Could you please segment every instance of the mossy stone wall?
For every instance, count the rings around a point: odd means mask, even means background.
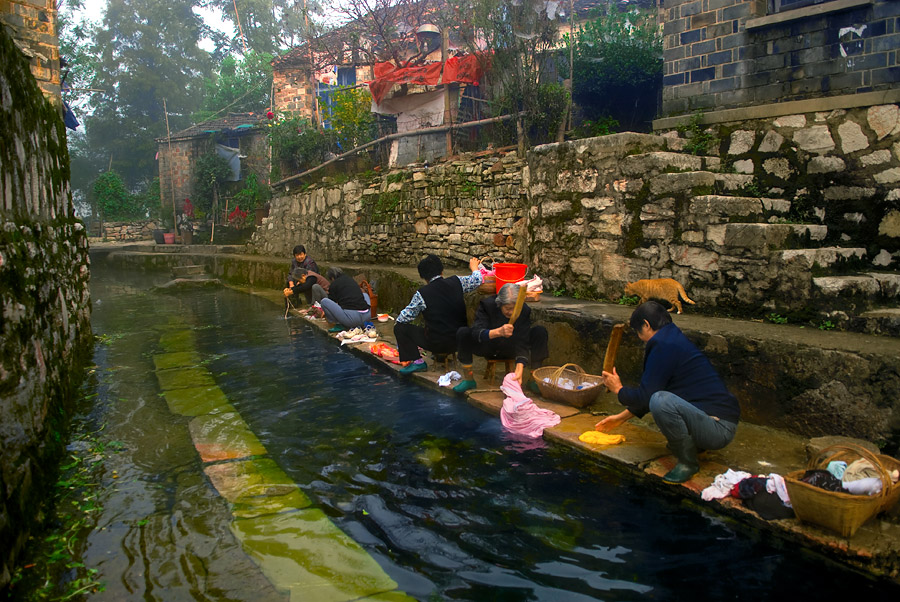
[[[69,169],[65,130],[58,112],[42,95],[25,60],[4,29],[0,28],[0,221],[0,383],[0,543],[0,591],[8,585],[13,566],[33,526],[42,514],[47,489],[52,485],[64,441],[68,404],[79,381],[79,370],[91,341],[87,234],[81,222],[74,217],[69,186]]]

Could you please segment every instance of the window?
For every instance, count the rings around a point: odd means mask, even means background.
[[[351,86],[356,84],[356,67],[337,67],[337,82],[338,86]]]

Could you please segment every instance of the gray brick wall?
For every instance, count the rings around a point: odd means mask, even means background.
[[[766,15],[766,0],[664,0],[660,16],[663,21],[664,44],[663,117],[701,110],[722,109],[882,90],[900,87],[900,2],[893,0],[875,0],[870,4],[820,15],[810,15],[747,30],[747,21]]]

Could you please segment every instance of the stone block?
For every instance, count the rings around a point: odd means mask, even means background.
[[[746,174],[715,174],[714,177],[715,181],[726,190],[731,191],[740,189],[750,184],[754,179],[752,175]]]
[[[833,186],[825,189],[823,195],[825,200],[859,200],[869,198],[875,195],[877,189],[869,187]]]
[[[738,130],[733,132],[730,138],[730,145],[728,151],[728,155],[740,155],[749,152],[752,148],[755,142],[755,132],[751,130]]]
[[[809,152],[823,153],[831,150],[835,148],[835,144],[827,125],[815,125],[810,127],[798,130],[793,133],[793,142],[800,148]]]
[[[894,131],[897,126],[900,119],[900,106],[893,104],[870,107],[867,112],[867,121],[869,126],[875,134],[877,139],[880,140]]]
[[[764,171],[782,180],[787,180],[797,172],[791,167],[790,163],[786,158],[780,157],[774,157],[765,160],[762,165]]]
[[[750,174],[754,173],[754,164],[752,159],[746,159],[740,160],[734,162],[733,166],[736,172],[740,174]]]
[[[811,174],[822,173],[832,173],[844,171],[846,165],[843,159],[836,157],[816,156],[811,159],[807,166],[807,172]]]
[[[789,116],[783,116],[776,119],[773,124],[775,127],[786,128],[802,128],[806,126],[806,119],[805,115],[793,115]]]
[[[851,259],[864,259],[866,255],[866,250],[862,248],[823,247],[814,249],[801,249],[785,250],[780,253],[782,262],[797,261],[802,263],[806,269],[810,269],[815,265],[825,268],[829,267],[841,261]]]
[[[729,218],[733,216],[745,217],[762,215],[763,209],[760,199],[749,197],[737,197],[717,195],[703,195],[691,198],[687,214],[689,218],[688,223],[696,216],[707,218],[711,217],[718,218]]]
[[[888,211],[880,223],[878,231],[879,235],[894,238],[900,238],[900,211],[896,210]]]
[[[697,172],[663,174],[653,177],[650,181],[650,189],[652,194],[659,195],[688,191],[693,188],[711,186],[715,184],[717,175],[710,172]]]
[[[873,176],[875,181],[880,184],[887,184],[900,182],[900,167],[894,167],[896,168],[891,168],[876,174]]]
[[[852,294],[861,294],[867,296],[874,296],[879,294],[881,290],[879,282],[870,276],[834,276],[830,277],[823,277],[813,278],[813,284],[822,295],[833,297]]]
[[[702,161],[701,157],[679,153],[659,151],[627,156],[620,162],[620,168],[623,175],[634,176],[657,173],[672,169],[683,170],[700,170],[702,166]]]
[[[867,167],[887,163],[891,161],[891,152],[886,149],[882,149],[863,156],[859,157],[860,164]]]
[[[859,124],[852,121],[846,121],[838,126],[837,131],[841,144],[841,149],[845,154],[855,152],[869,147],[869,143],[868,139]]]

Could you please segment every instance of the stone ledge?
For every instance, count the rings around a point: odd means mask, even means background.
[[[847,10],[873,4],[873,0],[833,0],[827,3],[789,10],[766,16],[746,20],[745,26],[746,30],[751,31],[773,25]]]
[[[701,123],[707,125],[770,118],[788,115],[873,106],[900,102],[900,89],[853,94],[741,107],[703,113]],[[652,124],[653,130],[669,130],[689,123],[694,115],[686,115],[667,117],[654,120]]]

